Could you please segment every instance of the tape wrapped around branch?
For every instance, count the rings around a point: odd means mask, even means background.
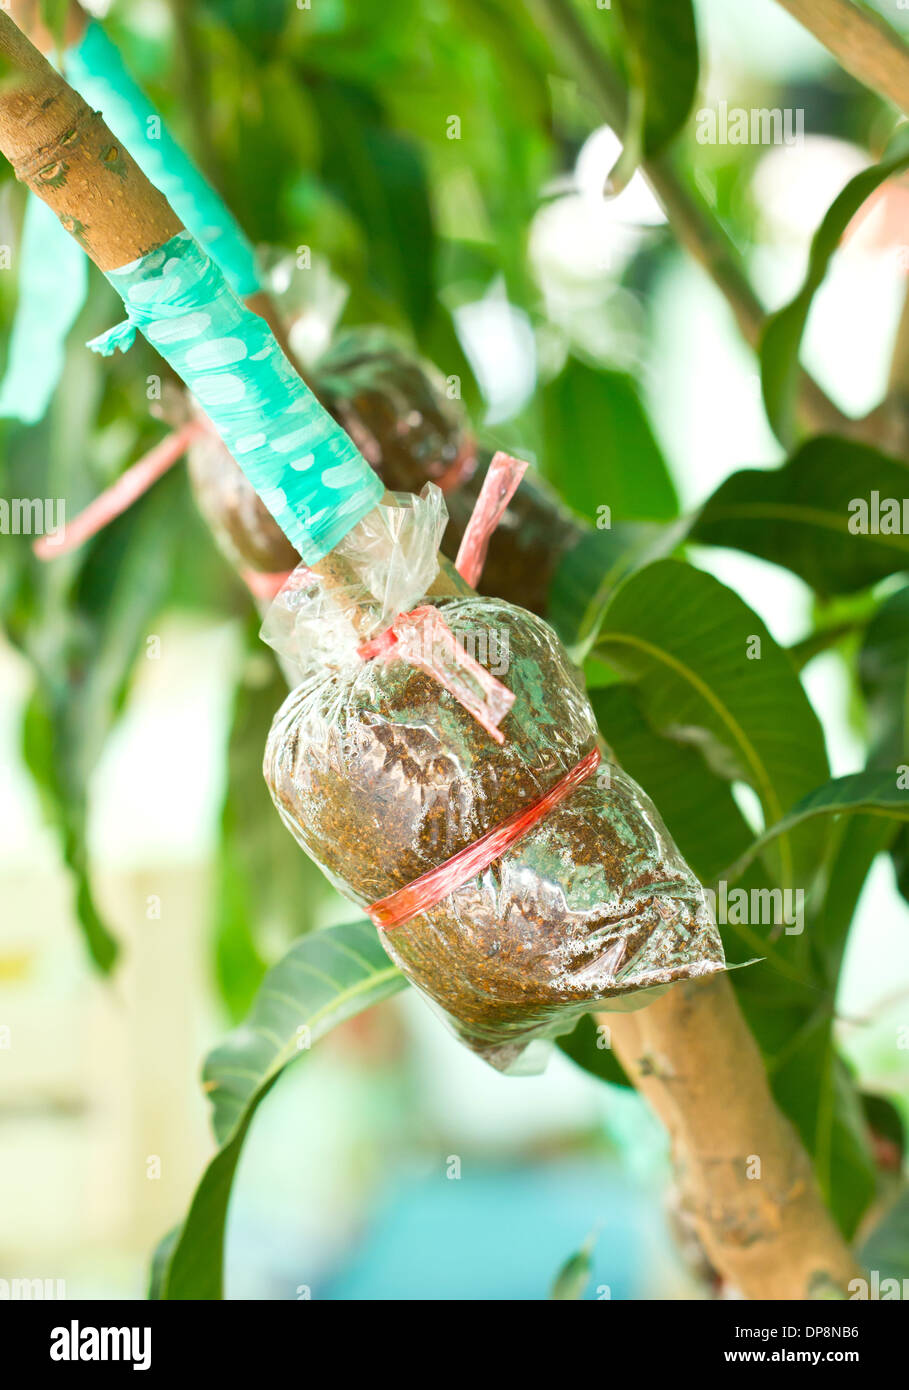
[[[187,384],[276,521],[308,565],[318,562],[374,507],[383,495],[383,485],[349,438],[307,388],[280,349],[265,321],[241,304],[218,266],[185,230],[159,248],[129,265],[107,273],[107,278],[124,300],[128,319],[89,345],[104,355],[129,348],[139,329]]]

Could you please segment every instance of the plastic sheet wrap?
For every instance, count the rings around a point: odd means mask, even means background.
[[[514,704],[502,723],[504,742],[499,746],[469,712],[426,671],[392,655],[363,661],[341,597],[315,584],[289,584],[276,601],[262,635],[299,666],[302,679],[275,717],[266,751],[264,772],[276,806],[292,834],[343,894],[365,910],[446,862],[549,791],[597,747],[597,726],[577,673],[555,635],[542,620],[504,602],[472,595],[430,598],[467,650],[514,694]],[[567,1031],[591,1007],[632,1007],[650,1000],[654,987],[724,969],[722,947],[703,890],[677,851],[652,802],[621,770],[605,762],[501,854],[426,910],[379,933],[389,955],[443,1014],[466,1044],[500,1070],[537,1070],[542,1057],[529,1044]],[[377,629],[396,605],[416,603],[427,583],[429,546],[419,544],[420,529],[437,532],[440,512],[423,499],[391,542],[395,600],[376,607]],[[370,558],[375,575],[379,547]]]

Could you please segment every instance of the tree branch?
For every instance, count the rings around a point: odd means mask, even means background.
[[[7,14],[0,10],[0,60],[4,76],[0,92],[0,147],[14,168],[17,177],[53,209],[63,225],[102,270],[111,270],[129,263],[172,238],[182,225],[161,193],[150,182],[102,121],[38,52]]]
[[[674,986],[659,1000],[634,1014],[598,1014],[598,1022],[610,1028],[615,1049],[626,1071],[668,1129],[685,1207],[715,1268],[742,1294],[751,1299],[802,1300],[847,1291],[849,1281],[862,1274],[821,1199],[807,1153],[772,1098],[760,1053],[741,1013],[727,975]]]
[[[863,84],[882,96],[905,114],[909,114],[909,47],[898,32],[879,14],[850,0],[778,0],[779,4],[818,39],[836,59],[840,66]]]

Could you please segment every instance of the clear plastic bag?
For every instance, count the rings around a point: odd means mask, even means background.
[[[275,717],[266,751],[265,776],[284,823],[344,895],[364,909],[413,883],[540,798],[597,747],[598,730],[580,678],[554,633],[542,620],[505,602],[465,593],[429,599],[470,654],[513,692],[514,704],[501,723],[501,746],[431,674],[390,653],[362,661],[362,634],[353,630],[341,596],[312,583],[285,589],[271,609],[263,635],[300,668],[301,680]],[[625,772],[606,762],[481,872],[452,887],[433,907],[381,932],[384,947],[410,980],[442,1011],[461,1040],[501,1071],[539,1069],[540,1049],[526,1050],[531,1042],[565,1033],[591,1007],[630,1008],[649,1001],[658,986],[724,969],[722,946],[703,890],[678,853],[653,804]],[[371,608],[370,627],[381,631],[397,612],[423,598],[435,567],[433,543],[445,516],[437,490],[429,488],[393,527],[371,513],[346,540],[350,557],[371,550],[357,601]]]

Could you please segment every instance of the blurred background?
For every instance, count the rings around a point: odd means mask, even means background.
[[[311,0],[123,0],[92,5],[174,132],[204,167],[257,246],[303,361],[314,361],[342,328],[382,323],[456,379],[480,440],[531,459],[579,514],[595,522],[606,469],[664,469],[686,514],[738,467],[776,465],[783,455],[764,418],[757,364],[714,285],[677,244],[640,175],[614,200],[601,197],[620,144],[540,27],[536,10],[507,0]],[[212,1148],[199,1072],[206,1051],[246,1013],[264,970],[297,935],[356,915],[305,862],[275,818],[259,770],[265,731],[284,693],[248,594],[212,543],[179,468],[81,556],[40,567],[25,556],[26,538],[0,536],[0,768],[0,1276],[65,1279],[68,1297],[143,1297],[153,1246],[182,1216]],[[710,1284],[678,1235],[664,1134],[634,1093],[595,1081],[559,1054],[541,1078],[504,1079],[462,1049],[410,990],[337,1030],[281,1078],[258,1112],[242,1156],[227,1230],[228,1298],[545,1298],[560,1267],[590,1236],[594,1253],[587,1297],[706,1297]],[[842,184],[878,157],[889,128],[880,105],[770,0],[700,0],[701,106],[803,108],[804,140],[790,146],[699,145],[691,121],[681,149],[693,184],[740,250],[763,301],[775,308],[801,284],[812,233]],[[24,495],[17,478],[55,479],[72,515],[162,434],[145,394],[151,354],[100,360],[82,346],[119,316],[112,291],[93,270],[86,305],[68,339],[65,371],[47,416],[32,428],[2,422],[5,495]],[[862,415],[881,399],[909,270],[909,182],[887,184],[852,227],[813,306],[802,355],[808,369],[848,414]],[[886,1092],[909,1120],[909,1064],[884,1047],[909,998],[909,912],[882,857],[867,882],[852,931],[837,1004],[839,1040],[867,1089]],[[796,576],[736,552],[703,548],[695,561],[735,588],[786,646],[810,630],[815,598]],[[808,664],[803,681],[824,725],[834,776],[860,767],[864,745],[848,658],[831,651]],[[0,242],[13,250],[0,285],[5,327],[15,312],[23,195],[5,167],[0,192]],[[109,978],[91,966],[84,923],[101,922],[121,945],[120,963]],[[887,5],[887,18],[909,31],[909,14]]]

